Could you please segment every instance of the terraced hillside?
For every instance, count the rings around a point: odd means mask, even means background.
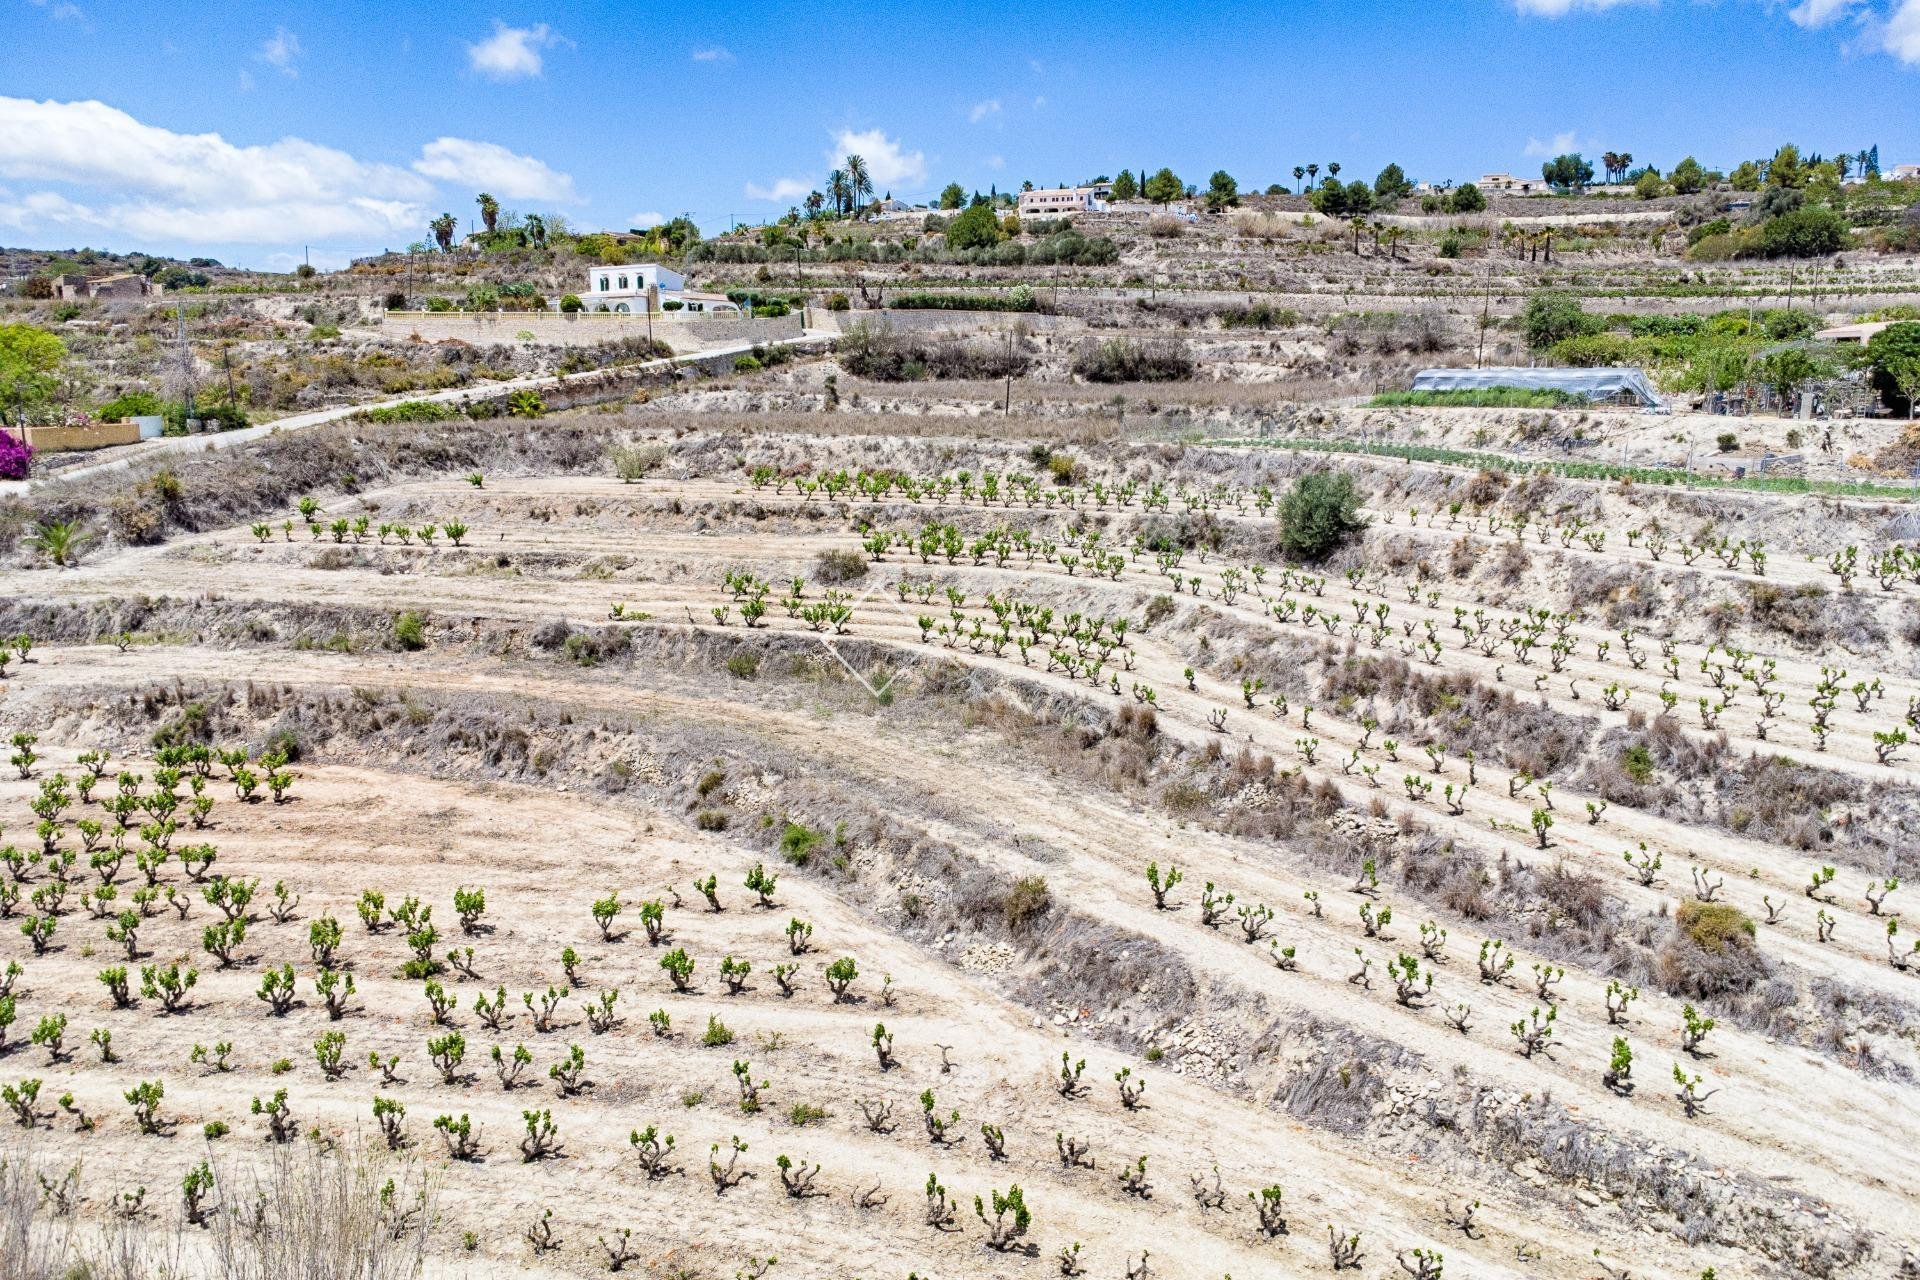
[[[468,455],[395,433],[349,484],[286,490],[287,445],[182,468],[166,541],[8,568],[0,631],[34,637],[0,681],[0,724],[18,737],[0,801],[9,880],[8,1177],[38,1250],[250,1250],[249,1220],[296,1239],[315,1185],[361,1213],[353,1246],[394,1275],[423,1253],[435,1274],[645,1275],[1242,1277],[1340,1272],[1421,1277],[1870,1276],[1912,1274],[1920,949],[1900,919],[1914,860],[1920,568],[1890,507],[1351,461],[1365,525],[1313,560],[1287,554],[1301,477],[1325,463],[1277,451],[996,439],[843,414],[839,434],[780,432],[717,415],[634,445],[646,417],[578,421],[545,453],[509,453],[467,479]],[[369,429],[326,428],[300,447],[365,451]]]

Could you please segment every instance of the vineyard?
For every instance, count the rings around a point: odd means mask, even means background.
[[[1920,926],[1903,919],[1920,831],[1920,551],[1876,502],[1291,450],[761,431],[745,419],[684,430],[605,463],[356,482],[168,538],[6,573],[0,669],[0,915],[0,1231],[23,1276],[640,1274],[652,1277],[1523,1277],[1553,1279],[1920,1276],[1912,1167],[1920,1132]]]

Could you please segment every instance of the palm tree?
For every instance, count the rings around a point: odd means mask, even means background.
[[[860,208],[872,197],[874,189],[868,167],[862,156],[851,154],[845,158],[844,166],[849,187],[852,205]]]
[[[846,171],[842,169],[836,169],[830,173],[827,181],[828,193],[837,214],[844,215],[848,210],[851,202],[850,185]]]
[[[806,211],[810,217],[819,214],[825,203],[825,198],[819,190],[814,190],[809,193],[804,202]]]
[[[1310,163],[1305,166],[1310,182],[1316,180],[1320,167],[1317,163]]]
[[[444,213],[429,223],[430,230],[442,252],[450,252],[454,233],[457,228],[457,221],[453,214]]]
[[[1624,181],[1633,164],[1633,155],[1629,152],[1622,152],[1617,156],[1621,180]]]
[[[1360,251],[1359,247],[1360,237],[1367,224],[1366,216],[1357,214],[1348,219],[1353,233],[1353,252],[1357,257]]]
[[[1381,237],[1387,244],[1390,258],[1397,260],[1397,251],[1398,245],[1407,235],[1405,229],[1398,225],[1390,225],[1381,233]]]
[[[76,561],[80,550],[89,538],[75,522],[56,522],[32,525],[28,532],[30,545],[43,552],[57,566],[66,566]]]
[[[1613,181],[1616,173],[1620,170],[1620,157],[1618,152],[1608,151],[1602,155],[1603,166],[1608,176],[1608,181]]]
[[[530,242],[536,247],[544,247],[546,242],[547,230],[544,218],[538,214],[528,214],[524,221],[525,231]]]
[[[1296,165],[1293,169],[1293,176],[1296,178],[1296,187],[1306,174],[1306,168]]]
[[[1341,170],[1341,165],[1337,162],[1331,162],[1326,166],[1330,177],[1336,178]]]
[[[491,235],[496,231],[500,207],[499,203],[491,194],[482,192],[476,198],[487,233]]]

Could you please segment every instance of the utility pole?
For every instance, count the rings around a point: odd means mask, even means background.
[[[1491,277],[1490,260],[1487,269],[1483,274],[1483,311],[1480,321],[1476,357],[1476,369],[1483,367],[1484,347],[1485,335],[1488,327],[1490,311]]]
[[[1005,397],[1003,405],[1003,418],[1010,417],[1010,411],[1013,345],[1014,333],[1010,325],[1007,330],[1008,356]]]
[[[183,430],[188,429],[185,424],[193,419],[194,411],[192,360],[186,337],[184,300],[177,307],[178,332],[183,374],[184,405],[183,412]]]

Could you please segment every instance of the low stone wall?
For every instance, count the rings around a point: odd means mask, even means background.
[[[813,312],[815,327],[843,333],[854,324],[884,325],[898,334],[947,334],[1000,333],[1008,330],[1032,332],[1084,327],[1084,323],[1076,318],[1035,312],[968,311],[937,309],[878,309],[837,312],[818,309]]]
[[[655,315],[650,322],[646,316],[620,313],[482,312],[386,312],[381,325],[387,337],[403,340],[416,339],[428,342],[455,340],[481,345],[498,344],[585,346],[618,339],[651,335],[681,354],[734,343],[790,341],[803,335],[802,317],[799,313],[777,318]]]
[[[46,453],[88,450],[134,443],[140,439],[140,425],[132,420],[83,426],[30,425],[25,428],[27,443],[35,452]]]

